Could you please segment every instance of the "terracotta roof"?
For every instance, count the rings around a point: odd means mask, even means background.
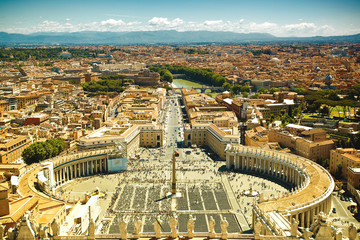
[[[38,198],[37,198],[33,196],[29,195],[27,196],[17,200],[10,203],[9,206],[10,213],[7,215],[0,217],[0,223],[4,224],[17,222],[23,215],[28,210],[33,208],[37,203],[38,205]]]
[[[310,135],[320,133],[324,133],[326,132],[322,129],[316,128],[314,129],[306,130],[302,132],[301,133],[301,134],[306,135]]]

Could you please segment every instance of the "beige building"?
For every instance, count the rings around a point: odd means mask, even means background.
[[[17,109],[21,109],[25,107],[26,106],[36,104],[39,100],[39,95],[35,94],[29,94],[25,95],[21,95],[16,97],[17,105]]]
[[[232,128],[237,126],[238,121],[236,116],[234,112],[230,111],[211,111],[203,112],[205,111],[200,111],[196,108],[193,108],[189,110],[188,117],[191,124],[197,124],[212,123],[219,127]]]
[[[163,135],[164,135],[162,127],[159,125],[153,124],[149,123],[151,124],[134,125],[129,128],[121,127],[117,126],[111,127],[103,127],[84,137],[80,138],[77,146],[79,150],[94,149],[111,148],[119,144],[125,144],[126,148],[126,157],[130,158],[134,157],[135,153],[140,146],[149,147],[158,147],[163,146]]]
[[[338,149],[331,150],[330,153],[330,169],[329,169],[332,174],[336,174],[338,170],[338,166],[341,165],[341,168],[343,177],[347,179],[350,173],[349,168],[359,168],[360,166],[360,153],[357,149],[351,148],[336,148]]]
[[[268,131],[266,128],[259,126],[250,130],[245,131],[245,145],[248,146],[261,147],[267,144],[269,140],[268,139]]]
[[[305,128],[308,130],[305,130],[304,126],[290,124],[285,128],[289,129],[289,125],[293,128],[300,131],[295,135],[295,130],[288,132],[290,131],[279,129],[271,129],[268,134],[269,142],[278,142],[282,147],[286,147],[294,150],[295,153],[306,158],[314,160],[321,159],[325,159],[330,157],[330,150],[335,148],[335,143],[331,140],[327,139],[325,130],[319,129]]]
[[[6,134],[1,136],[0,137],[0,163],[12,163],[17,160],[21,158],[21,155],[24,149],[29,146],[31,142],[29,137],[27,136],[11,134]]]
[[[185,127],[184,134],[184,142],[185,146],[192,146],[194,145],[202,147],[207,146],[215,152],[221,159],[225,159],[225,149],[227,144],[234,143],[240,143],[240,135],[236,126],[231,129],[222,129],[213,124],[209,124],[199,124],[189,125]]]

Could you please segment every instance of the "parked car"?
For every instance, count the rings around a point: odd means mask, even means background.
[[[333,208],[332,212],[335,213],[336,213],[336,208]]]

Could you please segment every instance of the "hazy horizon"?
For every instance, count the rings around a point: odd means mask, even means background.
[[[225,31],[239,33],[268,33],[278,37],[340,36],[360,33],[360,1],[352,0],[339,1],[329,0],[312,1],[308,0],[292,2],[283,0],[273,1],[260,0],[254,1],[230,0],[217,1],[211,0],[199,0],[195,1],[185,0],[180,2],[160,0],[151,1],[141,0],[132,0],[78,1],[54,1],[36,0],[32,1],[22,0],[1,0],[0,5],[0,31],[10,33],[19,33],[26,34],[40,32],[80,32],[84,31],[115,32],[174,30],[182,32],[187,31]]]

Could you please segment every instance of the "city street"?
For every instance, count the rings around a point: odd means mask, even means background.
[[[336,213],[333,212],[333,209],[330,215],[330,220],[335,227],[345,229],[349,226],[350,223],[352,223],[357,227],[359,228],[360,226],[359,222],[355,219],[353,215],[348,208],[352,203],[351,201],[347,201],[341,200],[339,196],[338,197],[338,192],[334,192],[332,196],[332,209],[334,208],[336,209]],[[343,236],[347,236],[347,234],[346,230],[342,232],[346,234]]]

